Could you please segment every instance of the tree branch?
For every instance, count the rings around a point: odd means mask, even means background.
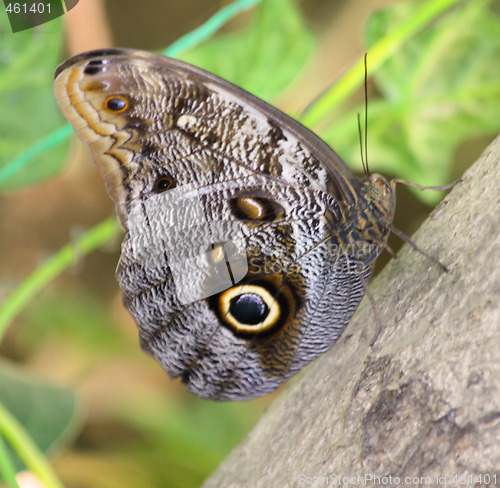
[[[383,328],[374,345],[369,345],[376,328],[373,311],[368,300],[364,300],[342,336],[329,352],[311,365],[288,385],[247,437],[229,456],[206,482],[203,487],[244,487],[343,486],[339,477],[357,477],[349,484],[371,486],[401,486],[407,477],[429,477],[429,485],[460,486],[460,476],[467,476],[468,485],[500,486],[500,138],[497,138],[428,219],[414,237],[416,243],[449,267],[449,274],[406,245],[396,260],[392,260],[370,287],[377,304],[377,312]],[[420,486],[428,480],[414,480],[405,484]],[[369,476],[393,476],[379,482]]]

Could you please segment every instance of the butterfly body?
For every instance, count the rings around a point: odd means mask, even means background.
[[[198,68],[159,55],[127,50],[108,50],[85,53],[68,60],[56,70],[55,93],[60,107],[80,137],[89,145],[126,233],[117,272],[124,304],[137,322],[142,348],[156,359],[172,377],[181,377],[189,390],[202,397],[217,400],[247,399],[269,393],[333,344],[359,304],[375,258],[385,245],[394,211],[394,196],[385,179],[374,175],[358,181],[334,151],[305,127],[247,92]]]

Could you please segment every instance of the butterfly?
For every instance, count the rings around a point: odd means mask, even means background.
[[[201,397],[213,400],[242,400],[269,394],[302,368],[329,349],[341,333],[361,301],[376,257],[386,245],[396,205],[392,187],[383,177],[372,174],[360,179],[353,175],[338,155],[313,132],[272,106],[227,81],[184,62],[138,50],[108,49],[82,53],[65,61],[55,72],[54,93],[59,106],[77,134],[89,147],[115,206],[125,234],[116,274],[124,304],[138,326],[141,348],[159,362],[172,378],[180,377],[188,390]]]

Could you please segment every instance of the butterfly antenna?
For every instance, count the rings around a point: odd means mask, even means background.
[[[360,115],[358,112],[357,116],[358,126],[359,141],[360,151],[361,161],[363,169],[365,176],[369,176],[366,164],[365,164],[363,143],[363,139],[361,127]]]
[[[359,145],[360,143],[361,160],[364,173],[367,178],[370,174],[368,163],[367,138],[367,134],[368,126],[367,124],[368,108],[367,71],[367,53],[365,53],[364,58],[364,107],[365,111],[364,118],[364,130],[361,129],[360,113],[357,114],[358,123]]]
[[[367,68],[367,54],[365,51],[364,58],[364,98],[365,112],[365,116],[364,139],[365,161],[365,171],[369,177],[368,155],[367,146],[367,137],[368,125],[367,121],[368,113],[368,90],[367,85],[368,81]]]

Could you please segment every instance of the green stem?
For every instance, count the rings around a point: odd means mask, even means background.
[[[19,488],[18,484],[15,477],[16,472],[11,459],[7,450],[7,447],[5,443],[2,435],[0,435],[0,473],[7,484],[10,488]]]
[[[370,48],[368,57],[369,67],[372,73],[390,57],[405,42],[440,14],[453,5],[463,0],[428,0],[405,22]],[[364,61],[361,59],[349,70],[322,96],[300,116],[300,121],[309,128],[318,124],[357,89],[361,86],[364,80]]]
[[[63,488],[62,484],[43,455],[23,427],[13,415],[0,402],[0,435],[3,436],[16,452],[25,465],[27,469],[33,473],[46,488]]]
[[[3,182],[18,171],[34,158],[45,151],[67,139],[72,132],[71,124],[65,124],[65,125],[56,130],[44,138],[34,143],[25,151],[11,160],[4,166],[0,170],[0,183]]]
[[[113,238],[120,227],[116,218],[112,217],[103,221],[80,236],[75,242],[71,242],[67,244],[42,264],[13,291],[6,299],[0,308],[0,342],[7,327],[12,320],[38,292],[82,256],[88,254]]]

